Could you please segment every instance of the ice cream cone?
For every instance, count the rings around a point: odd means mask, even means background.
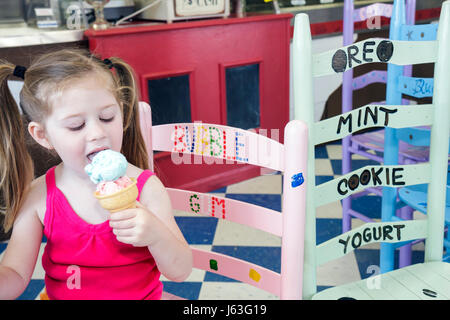
[[[99,201],[102,207],[112,213],[126,209],[132,208],[136,207],[136,199],[138,196],[138,189],[136,184],[137,182],[135,178],[130,178],[133,182],[132,184],[125,188],[117,192],[111,194],[105,195],[101,195],[97,192],[94,193],[95,196]]]

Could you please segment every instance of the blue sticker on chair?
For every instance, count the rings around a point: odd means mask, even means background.
[[[291,178],[291,184],[292,188],[295,188],[303,184],[304,180],[303,174],[301,173],[300,173],[293,175]]]

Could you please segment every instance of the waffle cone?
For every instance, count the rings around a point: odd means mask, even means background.
[[[136,199],[138,196],[138,189],[136,184],[137,182],[135,178],[130,178],[133,182],[131,185],[115,193],[106,195],[101,195],[97,192],[93,193],[98,200],[103,208],[111,212],[112,213],[123,210],[136,207]]]

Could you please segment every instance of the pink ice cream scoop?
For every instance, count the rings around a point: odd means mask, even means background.
[[[114,181],[103,181],[97,184],[97,187],[96,192],[100,195],[106,195],[115,193],[130,186],[133,182],[129,177],[125,175]]]

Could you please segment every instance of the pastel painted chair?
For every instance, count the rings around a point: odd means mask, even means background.
[[[374,130],[361,134],[353,134],[343,139],[342,148],[342,171],[344,175],[351,171],[351,154],[357,154],[384,164],[401,164],[423,162],[428,161],[429,147],[429,127],[420,128],[388,129]],[[353,33],[353,20],[359,21],[363,18],[371,19],[373,16],[380,15],[391,17],[389,38],[393,40],[412,41],[428,41],[436,39],[437,24],[414,25],[416,0],[395,0],[393,5],[380,3],[354,10],[352,0],[346,0],[344,6],[344,45],[351,44]],[[412,66],[401,66],[388,64],[388,71],[372,71],[357,78],[353,79],[353,69],[344,71],[342,104],[344,113],[352,110],[352,92],[374,82],[386,82],[386,104],[390,105],[409,104],[409,99],[402,99],[402,94],[416,98],[431,97],[433,92],[433,79],[412,77]],[[362,192],[343,199],[343,233],[351,228],[351,218],[355,217],[364,221],[372,221],[372,219],[352,208],[352,199],[366,195],[370,193],[380,196],[385,192],[385,196],[382,200],[382,210],[381,217],[382,221],[391,221],[395,219],[411,219],[413,215],[413,208],[398,203],[396,190],[388,190],[377,187],[368,189]],[[381,245],[380,264],[382,272],[394,269],[394,251],[396,247],[400,247],[399,266],[410,265],[412,258],[412,243],[402,243],[398,245],[386,244]],[[396,132],[395,139],[392,132]]]
[[[222,275],[262,289],[283,299],[301,299],[302,295],[303,254],[305,205],[306,189],[303,176],[306,175],[307,149],[307,128],[303,121],[294,120],[288,123],[285,128],[285,145],[253,132],[221,125],[198,123],[177,123],[152,126],[150,106],[141,102],[140,107],[141,129],[151,158],[154,150],[172,152],[172,160],[176,163],[190,163],[195,166],[192,156],[200,156],[207,164],[216,161],[224,165],[234,161],[245,163],[283,172],[284,176],[282,202],[282,213],[244,202],[199,192],[169,188],[167,189],[174,209],[202,216],[208,216],[231,221],[264,231],[281,237],[281,272],[278,273],[255,264],[229,256],[215,252],[192,248],[195,268]],[[163,293],[163,299],[176,299],[174,295]],[[153,162],[150,158],[149,166],[153,169]]]
[[[392,165],[372,165],[361,168],[317,186],[311,177],[306,175],[307,194],[304,256],[303,299],[450,299],[450,264],[442,262],[445,206],[445,196],[448,154],[447,148],[449,132],[450,62],[447,58],[450,50],[450,1],[445,1],[442,7],[437,40],[426,42],[409,42],[381,39],[369,39],[354,44],[354,50],[359,52],[360,63],[380,62],[407,65],[419,63],[435,63],[433,105],[370,105],[318,122],[314,122],[313,77],[343,72],[351,67],[348,63],[347,47],[313,55],[311,49],[311,36],[308,17],[305,13],[296,15],[294,25],[293,52],[293,67],[295,119],[306,121],[308,128],[309,150],[308,173],[312,175],[315,171],[313,158],[315,145],[342,138],[357,130],[378,127],[406,128],[420,126],[431,126],[429,162],[423,163]],[[380,186],[407,186],[428,183],[428,209],[426,219],[403,221],[370,222],[316,245],[316,208],[342,199],[369,187]],[[385,242],[392,243],[410,241],[416,239],[425,239],[425,262],[408,266],[370,278],[337,286],[317,292],[316,269],[321,265],[344,256],[367,244]]]
[[[407,0],[407,4],[401,9],[407,23],[398,23],[395,21],[397,17],[393,14],[393,7],[397,6],[405,0],[395,0],[394,5],[383,3],[376,3],[355,9],[353,0],[344,0],[343,39],[343,45],[348,46],[353,43],[354,23],[358,22],[365,21],[369,27],[374,25],[374,18],[382,16],[391,18],[391,23],[390,28],[400,29],[402,25],[406,29],[401,33],[407,41],[406,35],[414,34],[419,34],[423,32],[423,28],[414,32],[409,32],[409,26],[414,24],[416,0]],[[375,161],[382,163],[383,159],[384,145],[384,128],[361,134],[353,134],[346,137],[342,140],[342,173],[345,174],[351,171],[351,162],[352,154],[356,154]],[[350,112],[353,108],[353,92],[364,88],[374,83],[384,83],[388,82],[387,71],[379,70],[373,70],[358,77],[353,78],[353,69],[351,67],[343,73],[342,94],[342,113]],[[358,197],[371,193],[381,196],[382,192],[380,188],[369,188],[365,192],[343,199],[342,203],[343,207],[343,218],[342,222],[343,232],[350,230],[352,217],[360,219],[364,221],[371,221],[371,219],[360,212],[352,208],[352,199]],[[411,149],[407,143],[401,143],[401,157],[414,159],[416,161],[427,161],[427,148],[419,148]],[[415,37],[414,40],[427,39],[435,37],[437,27],[433,30],[426,30],[423,37]],[[411,76],[411,67],[407,66],[405,72],[405,76]],[[391,75],[390,83],[397,82]],[[405,88],[399,85],[400,90]],[[393,104],[389,101],[386,101],[387,104]],[[430,80],[426,80],[428,86]],[[416,29],[417,26],[410,26]]]

